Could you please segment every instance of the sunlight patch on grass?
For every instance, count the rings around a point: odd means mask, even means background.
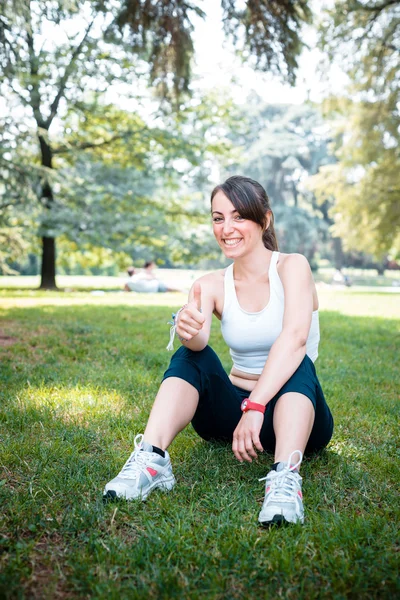
[[[51,418],[55,420],[63,419],[67,422],[74,422],[82,425],[90,423],[94,420],[103,420],[111,411],[114,417],[124,411],[136,412],[140,409],[128,405],[126,397],[114,390],[103,390],[96,388],[86,388],[82,386],[72,387],[54,387],[44,384],[38,388],[29,384],[27,388],[20,391],[16,398],[16,408],[22,413],[34,409],[48,413]]]
[[[10,292],[4,293],[0,293],[0,307],[5,308],[27,308],[43,306],[81,306],[85,305],[104,306],[160,306],[180,308],[187,300],[187,295],[182,293],[147,294],[129,293],[116,293],[110,292],[100,296],[93,295],[88,292],[65,293],[59,292],[32,292],[28,296],[25,292],[15,293]]]
[[[379,317],[396,319],[400,318],[400,293],[389,294],[369,292],[357,292],[350,289],[346,290],[336,290],[324,288],[319,288],[318,292],[320,307],[320,311],[334,311],[344,315],[353,316],[360,316]]]
[[[187,301],[187,295],[182,293],[147,294],[108,292],[101,296],[94,295],[89,292],[72,292],[68,293],[35,291],[28,292],[22,291],[10,291],[2,290],[0,294],[0,309],[19,308],[74,306],[96,306],[100,307],[113,306],[126,306],[130,307],[155,306],[168,308],[168,312],[175,311]],[[318,288],[318,293],[321,311],[332,311],[351,316],[380,316],[386,318],[400,318],[400,293],[392,293],[362,292],[350,289],[336,289],[325,286]],[[166,313],[169,319],[170,314]]]

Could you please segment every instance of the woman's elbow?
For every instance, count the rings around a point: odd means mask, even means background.
[[[308,336],[305,334],[304,330],[298,329],[292,329],[285,332],[285,336],[292,347],[294,347],[295,351],[302,351],[306,352],[306,348],[307,340]]]

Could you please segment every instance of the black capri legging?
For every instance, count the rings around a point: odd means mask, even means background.
[[[243,399],[248,397],[250,392],[233,385],[228,377],[216,353],[208,346],[201,351],[195,352],[182,346],[173,355],[169,366],[164,375],[163,380],[174,376],[189,382],[199,393],[199,403],[192,424],[196,432],[205,440],[232,441],[234,431],[242,415],[240,406]],[[306,355],[296,371],[267,405],[260,434],[260,441],[265,451],[273,452],[275,448],[275,436],[273,426],[273,412],[278,399],[287,392],[297,392],[303,394],[309,398],[315,410],[315,420],[305,452],[320,450],[327,445],[333,433],[333,419],[317,377],[314,365],[310,358]]]

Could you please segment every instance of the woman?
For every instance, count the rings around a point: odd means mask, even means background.
[[[234,262],[227,268],[202,277],[192,286],[188,302],[175,317],[174,327],[182,345],[172,358],[158,393],[143,435],[137,436],[134,450],[118,476],[107,484],[104,491],[105,497],[144,498],[155,488],[171,489],[175,483],[167,448],[178,433],[190,422],[203,439],[231,440],[234,454],[239,461],[252,461],[263,449],[275,453],[275,462],[266,478],[265,498],[259,517],[261,525],[286,522],[304,522],[300,470],[303,452],[321,449],[329,442],[333,429],[333,420],[315,372],[314,362],[318,354],[319,330],[317,293],[308,262],[301,254],[279,254],[273,224],[273,217],[266,192],[260,184],[248,178],[235,176],[215,188],[210,197],[214,235],[225,256]],[[213,313],[221,322],[222,335],[230,348],[233,364],[230,374],[226,374],[217,356],[208,344]]]

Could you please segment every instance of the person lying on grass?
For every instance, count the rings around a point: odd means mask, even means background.
[[[154,272],[156,265],[153,260],[145,263],[143,270],[139,271],[132,266],[127,269],[129,278],[124,285],[124,291],[130,292],[147,293],[183,292],[184,290],[168,286],[157,278]]]
[[[134,450],[118,475],[105,486],[104,498],[144,499],[156,488],[170,489],[176,484],[167,449],[177,434],[191,422],[196,432],[205,440],[224,440],[232,443],[233,454],[240,462],[256,460],[258,452],[268,451],[275,454],[275,462],[266,477],[265,498],[258,519],[262,525],[303,522],[304,514],[299,470],[304,453],[321,449],[327,445],[333,433],[333,420],[315,371],[319,340],[318,299],[309,264],[303,255],[279,253],[273,223],[273,216],[266,192],[260,184],[246,177],[234,176],[214,189],[211,196],[211,211],[214,235],[225,256],[233,261],[228,268],[200,277],[190,289],[188,304],[180,309],[174,319],[170,344],[176,331],[182,345],[174,355],[164,376],[143,435],[136,436]],[[213,313],[220,320],[223,337],[230,349],[233,366],[228,376],[218,357],[208,344]]]

